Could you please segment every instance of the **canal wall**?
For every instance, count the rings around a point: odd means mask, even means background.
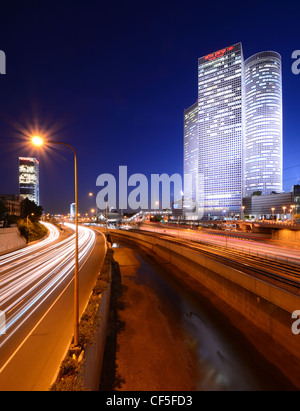
[[[18,248],[23,246],[26,245],[26,238],[22,237],[17,227],[9,227],[7,228],[0,228],[0,253],[5,252],[11,251]]]
[[[98,313],[100,320],[95,333],[94,342],[87,345],[87,346],[82,355],[83,355],[82,378],[85,391],[98,391],[101,375],[104,353],[105,349],[109,310],[111,290],[111,263],[109,266],[109,279],[106,290],[102,294],[98,309]]]
[[[157,256],[188,275],[197,281],[243,317],[269,337],[276,348],[281,347],[291,358],[292,367],[294,359],[300,366],[300,352],[299,348],[300,336],[292,332],[292,313],[296,310],[300,310],[300,297],[231,267],[225,265],[204,255],[199,252],[161,238],[142,233],[118,231],[111,232],[112,241],[116,242],[123,239],[139,245],[149,250],[153,257]],[[282,364],[282,358],[276,358],[272,357],[271,361],[284,372],[286,371],[286,363]],[[300,388],[300,376],[295,372],[292,376],[296,385]],[[264,354],[268,359],[268,354],[272,352],[272,346],[266,347]]]
[[[273,229],[275,230],[272,230],[272,239],[283,241],[287,241],[299,243],[300,241],[300,230],[281,229],[277,230]]]

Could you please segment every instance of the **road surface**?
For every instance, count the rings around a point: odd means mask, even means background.
[[[187,229],[179,229],[164,227],[154,226],[150,224],[142,224],[140,229],[147,231],[151,231],[156,233],[165,234],[178,238],[188,239],[194,241],[204,242],[208,244],[224,246],[251,254],[269,258],[275,258],[284,262],[300,265],[300,257],[299,246],[295,243],[289,243],[277,241],[276,243],[269,241],[262,242],[261,239],[258,240],[252,237],[236,238],[236,233],[234,236],[230,236],[230,232],[223,232],[223,236],[218,233],[214,234],[206,232],[204,230],[198,231]]]
[[[74,233],[60,241],[58,229],[50,224],[46,224],[49,229],[49,236],[44,240],[0,257],[0,310],[5,313],[5,328],[0,336],[0,390],[34,391],[48,390],[54,380],[59,367],[73,336],[73,315],[74,288],[73,284],[74,270]],[[101,268],[105,253],[105,241],[104,236],[85,227],[79,226],[79,288],[80,314],[84,310],[86,303]]]

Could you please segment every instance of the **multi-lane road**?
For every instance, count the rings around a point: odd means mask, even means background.
[[[151,224],[142,224],[140,229],[161,234],[166,234],[174,237],[213,245],[224,246],[229,249],[233,249],[264,258],[272,258],[282,262],[300,265],[300,259],[299,246],[295,243],[290,243],[278,241],[272,241],[262,238],[236,232],[225,231],[213,233],[211,230],[203,230],[199,231],[188,229],[181,229],[171,228],[167,226],[164,227]]]
[[[59,231],[55,226],[45,223],[49,231],[49,235],[44,240],[7,254],[0,256],[0,307],[2,318],[0,332],[0,390],[48,390],[55,377],[60,363],[64,356],[73,336],[74,266],[74,248],[75,243],[74,226],[68,225],[69,235],[61,236]],[[80,313],[83,311],[100,270],[105,254],[105,240],[103,235],[88,228],[79,226],[79,291]]]

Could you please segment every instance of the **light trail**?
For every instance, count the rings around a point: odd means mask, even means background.
[[[0,257],[0,277],[2,273],[1,267],[5,266],[5,269],[8,269],[13,266],[17,263],[21,264],[27,260],[31,259],[36,253],[41,253],[41,250],[45,248],[45,252],[47,251],[46,247],[53,243],[58,239],[60,235],[59,231],[56,227],[51,224],[42,222],[43,226],[44,224],[48,230],[48,236],[44,239],[33,244],[15,251],[4,254]],[[1,282],[2,284],[2,277]]]
[[[179,238],[206,243],[206,244],[217,245],[225,247],[246,253],[260,256],[264,258],[272,258],[295,264],[300,264],[300,256],[299,249],[293,249],[285,246],[265,243],[259,242],[254,240],[231,237],[229,233],[221,235],[219,234],[205,233],[200,231],[198,232],[186,229],[180,229],[180,230],[168,228],[152,227],[146,224],[142,224],[141,229],[146,231],[150,231],[161,234],[165,234]]]
[[[2,347],[7,341],[50,296],[53,293],[67,280],[71,279],[75,261],[75,233],[64,240],[55,244],[50,245],[59,235],[57,228],[51,226],[50,233],[46,240],[42,241],[17,252],[10,253],[5,255],[0,264],[0,308],[5,314],[6,319],[5,324],[5,333],[0,338],[0,347]],[[78,254],[79,264],[82,264],[85,259],[91,251],[95,242],[95,233],[86,227],[78,226]],[[75,229],[74,224],[64,224],[71,228]]]

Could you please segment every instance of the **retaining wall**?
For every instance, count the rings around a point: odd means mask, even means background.
[[[83,355],[83,384],[86,391],[98,391],[102,368],[103,359],[105,348],[108,320],[110,302],[111,286],[111,282],[109,281],[107,284],[107,288],[103,294],[100,302],[98,312],[100,315],[101,320],[95,338],[95,343],[91,345],[88,345]],[[110,279],[111,281],[111,266],[110,268]]]
[[[280,229],[276,230],[272,230],[272,239],[280,240],[283,241],[300,242],[300,230],[299,230]]]
[[[10,251],[20,247],[26,245],[26,238],[22,237],[17,227],[9,227],[7,228],[0,228],[0,253]]]

